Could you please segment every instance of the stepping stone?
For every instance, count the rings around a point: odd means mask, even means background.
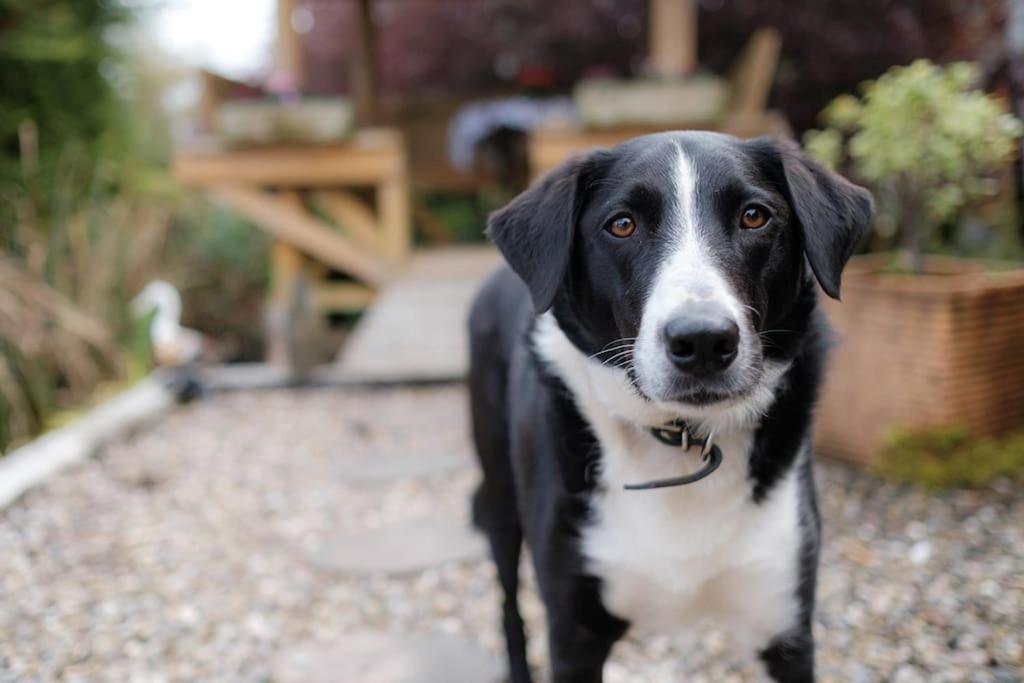
[[[451,562],[477,560],[485,557],[486,545],[484,538],[464,521],[446,520],[416,520],[382,528],[341,533],[330,537],[321,549],[312,559],[315,564],[325,569],[353,575],[397,575],[413,573]]]
[[[399,478],[411,478],[433,474],[450,472],[467,467],[473,462],[467,453],[445,453],[427,454],[413,454],[344,457],[339,459],[337,468],[342,478],[355,482],[367,482],[371,483],[384,482]]]
[[[284,650],[275,658],[272,669],[272,680],[276,683],[336,683],[342,681],[375,683],[495,683],[503,678],[504,667],[497,657],[487,654],[468,641],[457,637],[439,634],[392,635],[380,633],[365,633],[351,636],[335,643],[303,643]]]

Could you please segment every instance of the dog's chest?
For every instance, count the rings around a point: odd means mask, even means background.
[[[800,541],[798,486],[793,475],[782,481],[762,503],[754,504],[746,472],[750,434],[738,434],[720,442],[725,457],[722,467],[712,476],[689,486],[647,491],[624,491],[621,484],[686,473],[699,467],[697,452],[685,454],[658,443],[645,434],[628,433],[602,439],[602,487],[592,498],[592,521],[582,532],[582,549],[589,570],[602,580],[604,606],[637,627],[665,631],[709,616],[731,628],[740,639],[755,647],[788,627],[796,618],[797,563]]]

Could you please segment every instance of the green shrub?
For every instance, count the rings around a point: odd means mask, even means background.
[[[169,126],[159,105],[163,75],[139,54],[129,60],[108,41],[111,33],[131,21],[130,3],[117,0],[0,0],[0,293],[0,453],[46,428],[57,411],[83,406],[104,383],[121,381],[146,369],[148,360],[127,303],[150,279],[163,278],[177,285],[184,295],[186,323],[229,340],[229,356],[254,357],[259,351],[260,297],[267,278],[267,242],[241,220],[179,189],[168,174]]]
[[[997,439],[980,439],[972,436],[967,430],[960,427],[945,427],[921,431],[898,431],[892,435],[876,467],[879,474],[892,481],[915,484],[933,490],[961,487],[974,488],[982,486],[1001,475],[1024,485],[1024,431]]]
[[[421,193],[417,199],[427,210],[436,222],[457,242],[481,242],[485,240],[484,231],[489,210],[497,208],[502,204],[491,206],[490,202],[484,201],[478,196],[447,193]]]
[[[60,208],[46,203],[49,188],[68,170],[68,156],[92,159],[123,159],[131,146],[128,110],[114,85],[125,65],[108,39],[111,30],[132,18],[124,3],[113,0],[0,0],[0,187],[8,189],[25,184],[24,163],[31,162],[37,183],[26,187],[47,213]],[[90,184],[71,183],[87,196],[95,187]],[[11,225],[6,219],[0,225]]]
[[[922,59],[904,67],[894,67],[876,80],[865,84],[861,99],[848,94],[837,98],[823,111],[824,129],[807,132],[804,142],[809,152],[828,166],[843,169],[873,190],[877,205],[876,232],[906,249],[911,270],[921,272],[923,250],[929,246],[939,226],[951,220],[969,203],[993,195],[998,186],[993,177],[1016,155],[1016,140],[1021,136],[1022,124],[985,93],[975,89],[979,70],[971,63],[956,63],[942,68]]]

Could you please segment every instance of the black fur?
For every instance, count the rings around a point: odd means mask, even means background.
[[[801,531],[798,626],[766,645],[761,657],[774,680],[792,682],[813,680],[812,618],[820,531],[810,458],[800,456],[808,442],[814,401],[823,370],[827,333],[816,307],[815,277],[827,294],[838,297],[841,271],[867,226],[872,204],[868,194],[808,160],[790,145],[767,140],[745,142],[723,137],[666,134],[644,137],[563,165],[493,216],[487,231],[512,268],[496,272],[479,293],[470,315],[470,390],[474,437],[484,476],[474,501],[474,518],[489,539],[504,595],[504,623],[512,683],[530,682],[522,621],[516,601],[521,543],[528,542],[549,624],[551,667],[554,683],[601,681],[603,665],[613,644],[627,631],[628,623],[607,611],[602,601],[600,579],[587,573],[578,540],[588,520],[593,483],[587,472],[601,459],[601,446],[566,385],[538,357],[529,340],[538,313],[550,309],[559,327],[581,354],[600,354],[612,341],[637,336],[655,271],[673,245],[670,229],[673,184],[665,171],[681,147],[699,166],[703,234],[717,264],[748,309],[760,345],[759,358],[790,363],[771,405],[757,427],[749,457],[750,496],[758,503],[769,497],[783,474],[799,467]],[[735,229],[737,213],[753,199],[770,209],[774,223],[759,232]],[[604,230],[610,218],[627,211],[637,221],[637,233],[626,241],[611,236]],[[694,380],[680,377],[679,386],[693,392]],[[693,393],[657,398],[680,402]],[[722,381],[713,391],[732,387]]]

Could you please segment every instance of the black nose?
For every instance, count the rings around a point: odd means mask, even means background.
[[[669,320],[663,331],[667,355],[679,369],[692,374],[710,374],[722,371],[730,365],[737,357],[740,337],[739,329],[735,321],[726,313],[717,309],[704,309],[685,312]]]

